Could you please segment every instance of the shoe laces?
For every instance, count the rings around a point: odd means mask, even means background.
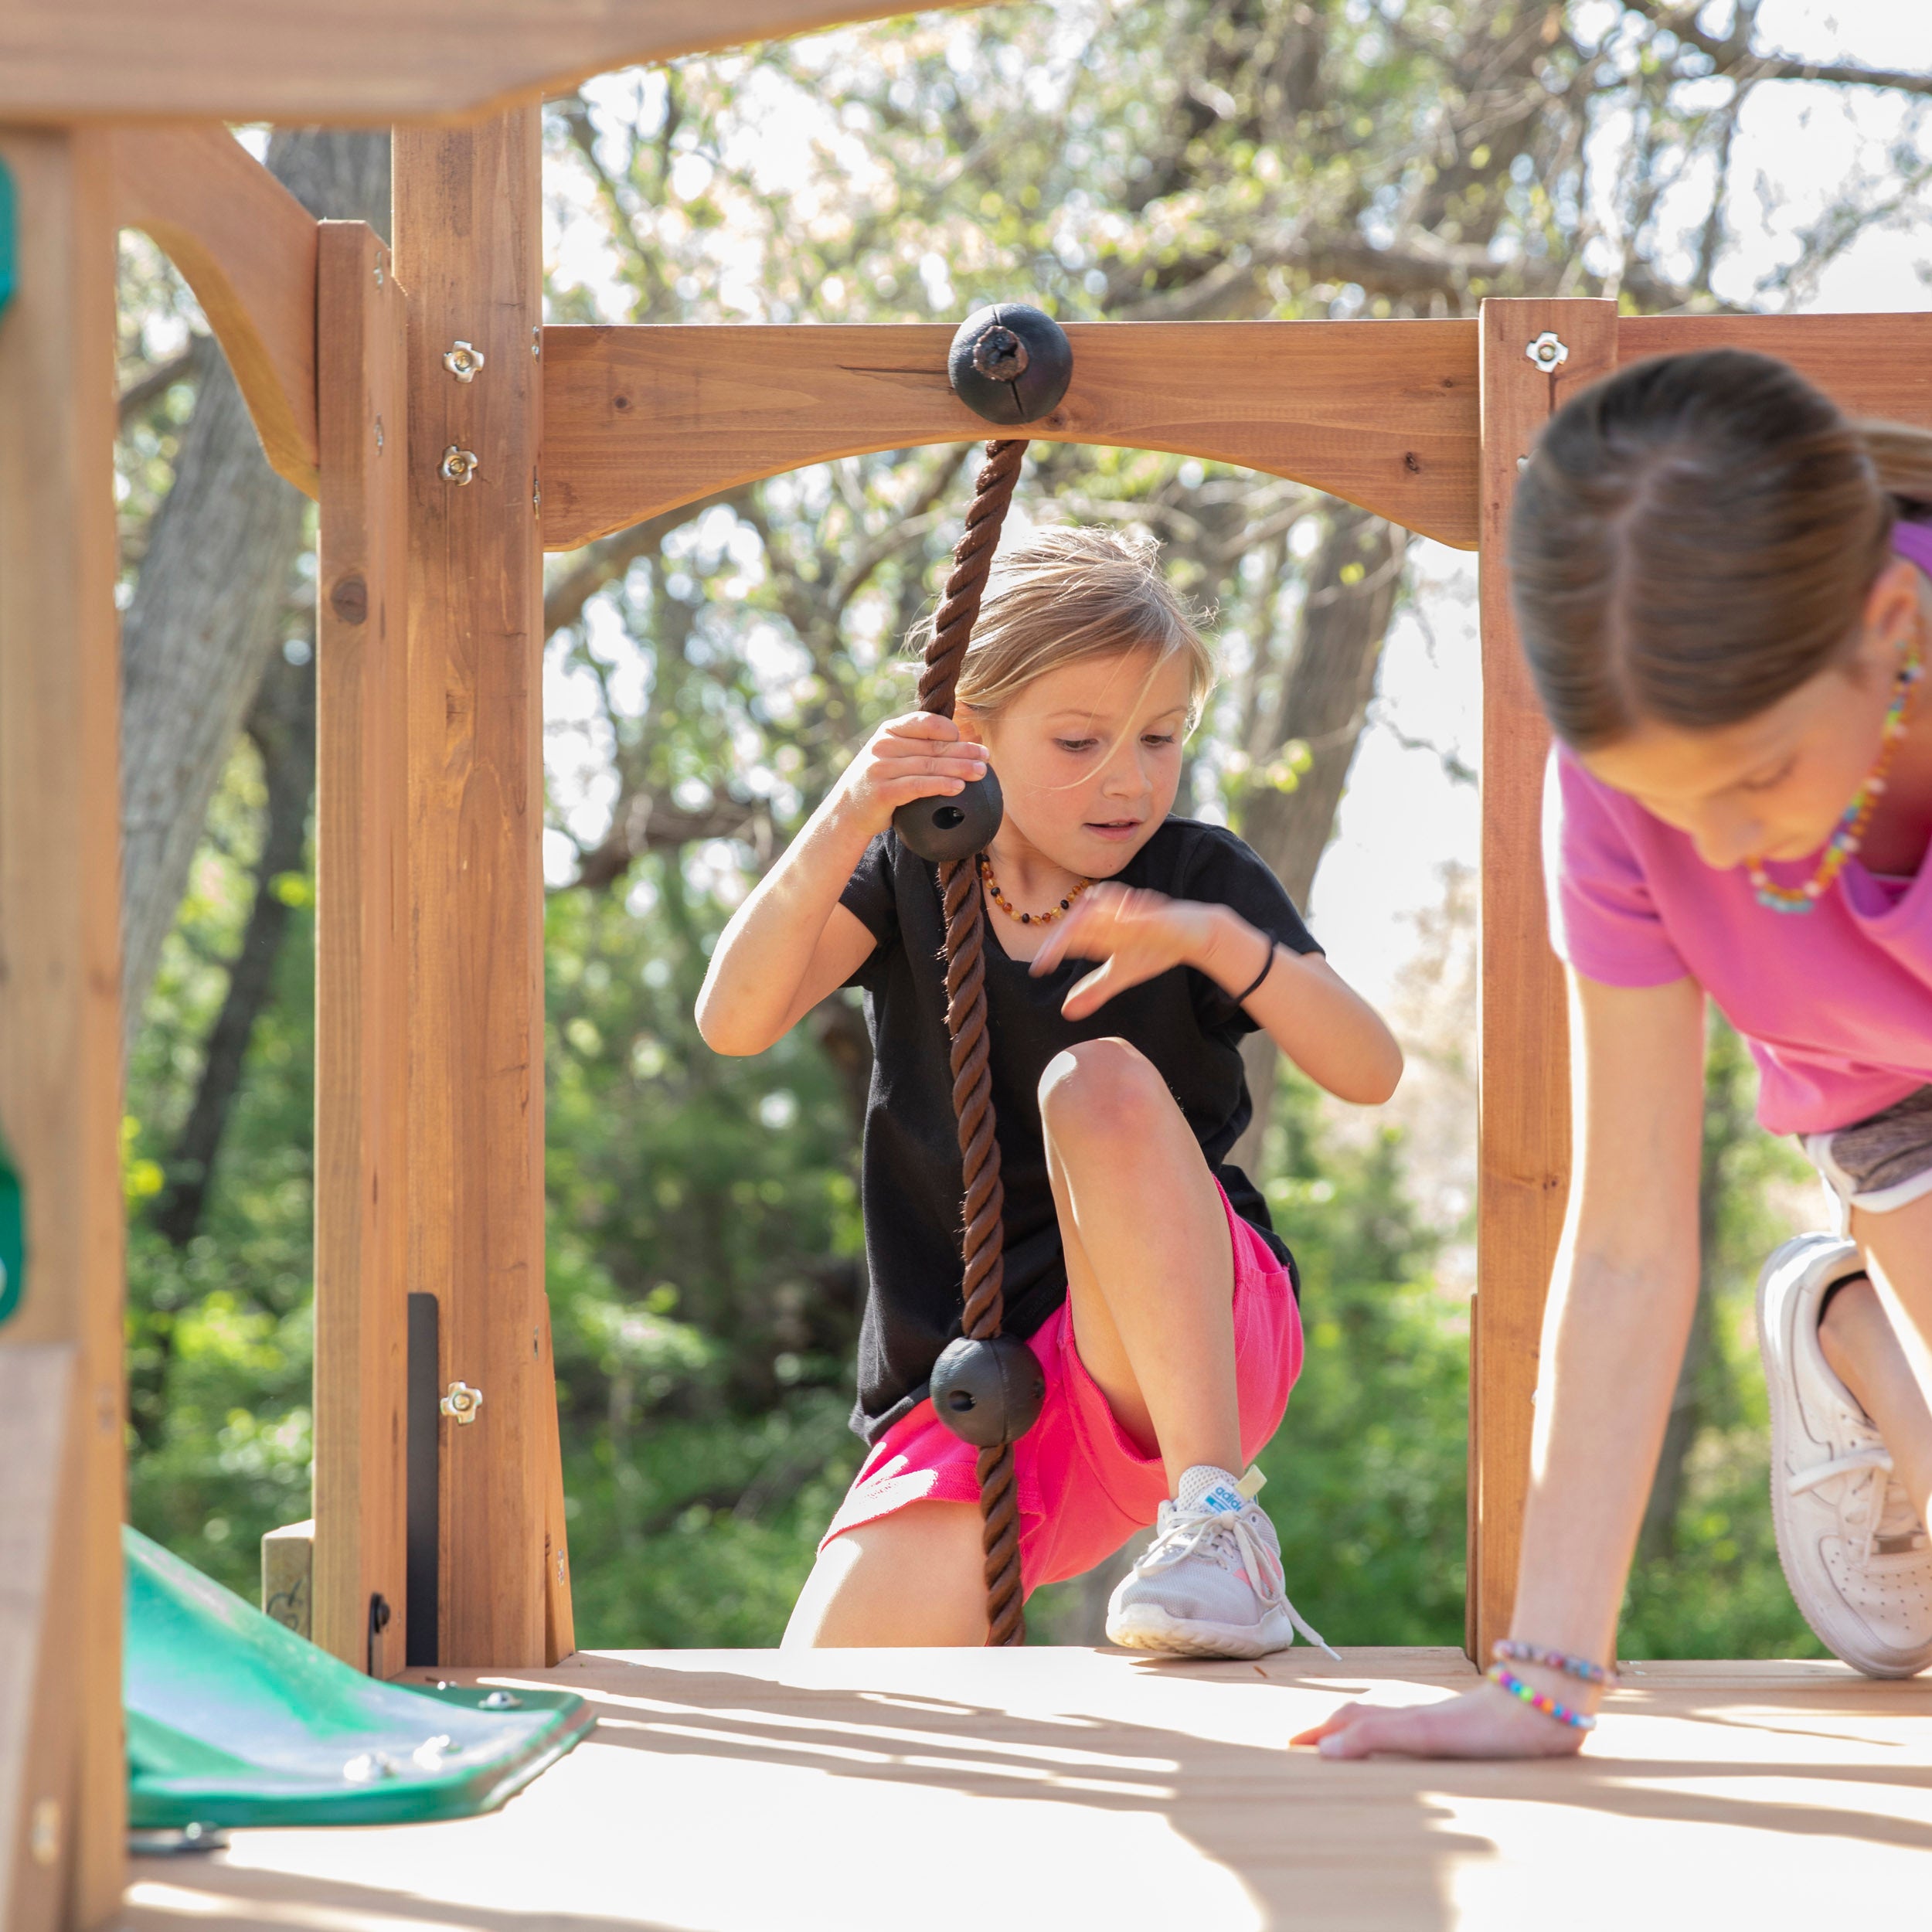
[[[1266,1545],[1248,1519],[1252,1503],[1237,1512],[1204,1509],[1185,1511],[1171,1503],[1163,1512],[1163,1523],[1136,1567],[1144,1572],[1166,1568],[1197,1554],[1224,1567],[1243,1569],[1254,1592],[1267,1607],[1281,1607],[1302,1638],[1339,1660],[1338,1654],[1302,1617],[1286,1594],[1284,1574],[1279,1558]]]
[[[1890,1452],[1876,1444],[1850,1451],[1790,1476],[1787,1487],[1793,1495],[1801,1495],[1840,1478],[1855,1478],[1854,1485],[1839,1505],[1841,1516],[1849,1528],[1863,1527],[1865,1540],[1858,1560],[1861,1565],[1870,1563],[1881,1543],[1909,1539],[1916,1547],[1923,1547],[1926,1532],[1917,1512],[1894,1472]]]

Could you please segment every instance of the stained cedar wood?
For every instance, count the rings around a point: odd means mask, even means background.
[[[576,1650],[566,1508],[561,1461],[559,1419],[556,1403],[539,1404],[544,1433],[542,1451],[547,1478],[544,1501],[543,1573],[545,1619],[544,1655],[546,1665],[556,1665]],[[546,1296],[541,1310],[542,1359],[546,1371],[554,1376],[554,1355],[549,1311]]]
[[[525,0],[0,0],[0,120],[38,123],[156,118],[386,125],[393,121],[471,120],[561,91],[598,73],[903,12],[901,0],[551,0],[538,7]]]
[[[80,1757],[77,1888],[71,1922],[83,1927],[109,1923],[121,1895],[125,1811],[121,1685],[124,1253],[121,1151],[119,666],[113,472],[115,253],[110,156],[97,134],[0,132],[0,156],[15,175],[19,206],[18,284],[0,330],[0,1114],[26,1189],[31,1265],[24,1303],[4,1333],[4,1343],[71,1342],[80,1349],[83,1427],[71,1636],[85,1666],[73,1713]]]
[[[1549,737],[1522,656],[1509,602],[1505,543],[1519,461],[1554,409],[1614,366],[1618,340],[1615,305],[1609,301],[1497,300],[1482,306],[1482,540],[1479,576],[1483,704],[1481,861],[1478,1289],[1472,1309],[1469,1505],[1471,1527],[1467,1614],[1470,1651],[1481,1659],[1509,1626],[1526,1494],[1541,1315],[1566,1202],[1569,1166],[1567,1031],[1561,973],[1548,943],[1539,845],[1542,780]],[[1532,364],[1525,351],[1534,338],[1553,329],[1570,352],[1553,376]]]
[[[69,1889],[77,1764],[77,1694],[83,1678],[72,1607],[77,1581],[73,1543],[65,1532],[77,1510],[80,1440],[77,1347],[70,1342],[0,1346],[0,1464],[8,1488],[0,1513],[0,1922],[12,1932],[51,1932],[62,1923]],[[36,1825],[50,1806],[56,1827],[56,1856],[36,1856]]]
[[[380,1593],[392,1611],[385,1658],[400,1668],[406,1618],[405,1454],[407,1232],[407,896],[406,633],[408,580],[406,304],[383,243],[360,222],[321,224],[318,277],[322,496],[318,522],[317,1065],[314,1641],[345,1662],[366,1667],[371,1594]]]
[[[222,126],[123,128],[113,133],[117,216],[121,224],[145,231],[165,251],[192,288],[234,373],[271,466],[311,498],[318,494],[317,359],[317,223],[289,192]],[[162,9],[153,17],[165,23],[171,14]]]
[[[1799,1925],[1853,1871],[1860,1905],[1883,1925],[1922,1923],[1932,1829],[1921,1685],[1872,1682],[1833,1664],[1645,1665],[1632,1669],[1581,1758],[1552,1763],[1329,1762],[1285,1740],[1353,1696],[1413,1702],[1445,1697],[1476,1680],[1456,1651],[1346,1651],[1338,1662],[1302,1648],[1250,1663],[1194,1664],[1079,1650],[581,1654],[560,1670],[506,1676],[583,1692],[602,1718],[596,1733],[498,1813],[461,1823],[337,1833],[239,1832],[227,1861],[142,1862],[130,1904],[129,1932],[272,1923],[282,1932],[427,1925],[513,1932],[537,1925],[660,1932],[831,1932],[852,1923],[856,1899],[914,1899],[924,1932],[1185,1927],[1196,1932],[1319,1927],[1321,1932],[1611,1932],[1612,1927]]]
[[[442,1424],[441,1661],[536,1664],[545,1656],[545,1520],[555,1441],[553,1374],[540,1346],[544,1287],[540,546],[533,496],[542,401],[532,332],[540,320],[539,113],[532,107],[461,131],[398,130],[394,147],[396,271],[409,293],[410,920],[411,946],[410,1174],[411,1284],[440,1301],[441,1385],[460,1379],[484,1392],[477,1420]],[[484,352],[483,371],[468,385],[456,382],[441,359],[457,338]],[[478,457],[476,480],[460,487],[439,473],[451,444]]]
[[[729,485],[842,455],[935,442],[977,440],[994,432],[951,394],[945,376],[949,325],[868,326],[557,326],[545,330],[544,543],[567,549]],[[1476,325],[1462,321],[1070,325],[1075,375],[1066,400],[1029,437],[1169,451],[1228,461],[1306,481],[1461,548],[1476,544]]]

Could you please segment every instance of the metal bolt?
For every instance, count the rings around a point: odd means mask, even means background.
[[[1558,335],[1553,331],[1544,331],[1526,345],[1526,354],[1532,364],[1545,372],[1552,374],[1568,359],[1570,352]]]
[[[385,271],[383,261],[379,258],[373,265],[373,276],[376,284],[379,288],[383,287],[385,281]]]
[[[483,1394],[481,1389],[457,1380],[452,1383],[439,1406],[442,1414],[466,1427],[475,1420],[483,1400]]]
[[[540,325],[532,327],[531,351],[533,358],[540,358],[541,347],[542,328]]]
[[[478,459],[474,453],[452,444],[446,450],[440,467],[440,474],[447,481],[465,487],[474,480],[478,468]]]
[[[374,426],[375,444],[379,454],[385,447],[385,435],[383,420],[379,415],[375,419]]]
[[[540,478],[533,471],[532,499],[533,511],[540,514],[542,507],[542,502]]]
[[[457,340],[443,357],[444,365],[461,384],[470,384],[484,366],[486,360],[485,355],[467,341]]]

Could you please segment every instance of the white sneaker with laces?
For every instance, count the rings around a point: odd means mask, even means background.
[[[1867,1675],[1886,1679],[1915,1675],[1932,1662],[1932,1546],[1906,1492],[1892,1474],[1892,1461],[1878,1430],[1825,1360],[1817,1335],[1821,1307],[1831,1287],[1864,1271],[1856,1244],[1834,1235],[1810,1233],[1785,1243],[1768,1260],[1760,1277],[1757,1305],[1760,1345],[1769,1389],[1772,1430],[1770,1495],[1780,1560],[1797,1606],[1818,1638],[1841,1659]]]
[[[1183,1473],[1179,1499],[1161,1504],[1155,1539],[1112,1594],[1105,1629],[1109,1641],[1124,1648],[1187,1656],[1251,1658],[1291,1647],[1297,1633],[1335,1655],[1287,1599],[1278,1539],[1270,1520],[1251,1499],[1261,1485],[1257,1471],[1240,1480],[1226,1470],[1199,1464]]]

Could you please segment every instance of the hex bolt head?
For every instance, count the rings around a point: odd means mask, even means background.
[[[486,359],[483,353],[467,341],[457,340],[444,354],[443,360],[445,367],[459,383],[466,385],[471,383],[485,366]]]

